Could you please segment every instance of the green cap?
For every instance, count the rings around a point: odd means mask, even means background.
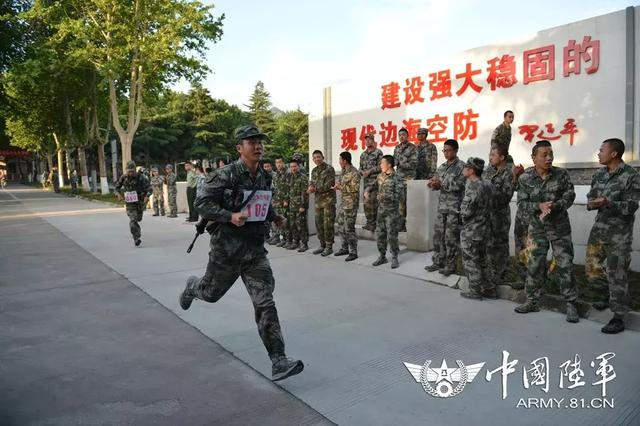
[[[258,127],[254,125],[245,125],[237,128],[234,135],[236,140],[239,141],[246,139],[255,138],[264,139],[268,139],[268,136],[260,131]]]
[[[136,169],[136,165],[134,161],[128,161],[126,165],[126,170],[129,171],[135,171]]]
[[[478,172],[483,172],[485,163],[483,159],[476,157],[469,157],[466,163],[465,162],[465,167],[469,167],[472,168]]]

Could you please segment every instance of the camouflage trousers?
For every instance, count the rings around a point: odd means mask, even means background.
[[[486,253],[487,249],[484,241],[476,241],[464,238],[461,242],[461,248],[463,267],[469,281],[469,288],[472,293],[480,294],[484,291],[492,291],[496,289],[496,284],[493,280],[489,279],[486,266]]]
[[[377,189],[372,189],[369,193],[368,201],[363,199],[363,207],[366,219],[366,224],[367,226],[375,228],[377,221],[377,210],[378,206],[377,195]],[[371,184],[369,183],[365,183],[365,188]]]
[[[335,222],[336,208],[335,199],[331,200],[332,199],[327,200],[322,197],[316,197],[315,216],[315,220],[318,238],[322,247],[330,247],[334,244]]]
[[[293,208],[288,211],[288,219],[290,226],[290,239],[295,242],[301,242],[308,243],[308,232],[307,215],[307,211],[303,212],[299,212],[299,208]]]
[[[379,209],[377,216],[376,239],[378,249],[381,256],[385,256],[387,249],[387,241],[388,243],[390,252],[393,257],[397,257],[399,253],[399,245],[398,236],[401,219],[397,211],[384,210]]]
[[[174,185],[174,187],[169,186],[171,187],[168,187],[168,196],[169,214],[172,215],[176,215],[177,213],[177,189]]]
[[[446,268],[455,271],[457,264],[457,258],[460,248],[460,234],[461,226],[459,214],[438,212],[434,228],[433,240],[434,248],[433,263],[441,268]]]
[[[543,227],[532,224],[529,227],[525,252],[528,259],[526,284],[525,289],[527,296],[527,300],[534,303],[538,302],[543,290],[543,286],[547,278],[547,255],[550,247],[551,247],[555,264],[555,271],[557,275],[561,293],[567,302],[572,302],[576,300],[577,294],[573,269],[574,250],[572,241],[570,224],[567,223],[557,227],[560,232],[547,230]]]
[[[608,301],[612,312],[619,315],[625,315],[630,309],[630,299],[628,283],[628,271],[631,259],[632,228],[619,232],[613,233],[605,226],[596,222],[590,233],[586,252],[585,271],[589,285],[598,295],[601,301]]]
[[[160,214],[165,215],[163,187],[153,187],[153,206],[154,214]]]
[[[525,220],[524,215],[518,210],[515,217],[514,226],[514,248],[516,260],[516,271],[521,282],[526,282],[528,259],[527,257],[526,244],[528,232],[528,227],[529,223]]]
[[[355,229],[355,225],[357,216],[357,209],[348,210],[340,209],[337,219],[338,227],[338,232],[342,240],[342,249],[348,250],[350,253],[357,254],[357,243],[358,241]]]
[[[502,284],[505,278],[506,267],[509,259],[509,233],[511,221],[510,211],[507,206],[507,209],[499,213],[492,213],[490,220],[490,228],[486,251],[487,265],[487,279],[491,281],[497,285]]]
[[[400,202],[400,214],[401,218],[400,229],[406,229],[407,204],[407,181],[413,180],[413,178],[404,177],[403,180],[403,185],[402,194]]]
[[[254,305],[255,319],[260,337],[272,361],[285,354],[285,347],[278,316],[273,296],[275,282],[266,251],[261,240],[241,239],[227,235],[220,237],[221,232],[213,235],[211,241],[211,249],[205,274],[193,284],[191,290],[196,298],[211,303],[216,302],[223,297],[240,276]]]
[[[136,203],[128,203],[126,206],[126,213],[130,220],[129,224],[131,233],[134,241],[135,241],[141,238],[141,228],[139,223],[143,218],[144,205],[140,202]]]
[[[280,228],[275,227],[272,223],[272,227],[271,227],[273,235],[277,237],[278,239],[282,239],[289,242],[290,238],[291,226],[289,216],[289,209],[284,207],[280,203],[282,202],[274,203],[274,208],[277,214],[283,216],[286,220],[286,224],[284,227]]]

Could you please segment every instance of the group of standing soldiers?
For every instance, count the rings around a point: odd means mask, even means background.
[[[321,151],[313,151],[314,168],[309,179],[296,168],[297,160],[292,160],[288,172],[282,159],[277,159],[274,180],[274,208],[290,221],[285,231],[275,233],[268,243],[302,252],[308,250],[307,213],[310,193],[315,193],[315,220],[320,247],[312,253],[327,256],[333,253],[337,191],[342,195],[336,223],[343,245],[334,255],[347,255],[346,262],[358,258],[355,225],[360,197],[360,184],[363,179],[366,225],[362,228],[375,232],[379,255],[372,265],[377,266],[388,262],[386,255],[388,244],[391,254],[391,268],[398,268],[398,233],[406,230],[407,180],[426,180],[427,188],[440,192],[433,236],[434,251],[431,265],[425,266],[426,270],[448,276],[456,272],[459,254],[469,282],[469,290],[461,293],[462,297],[479,300],[498,298],[497,286],[504,283],[509,257],[510,201],[517,190],[517,210],[514,226],[517,280],[509,283],[515,290],[525,288],[527,301],[514,309],[519,313],[537,312],[548,270],[554,271],[566,304],[567,322],[578,322],[576,279],[573,270],[574,253],[568,211],[575,199],[574,188],[567,170],[553,166],[553,150],[550,141],[540,140],[533,147],[531,157],[534,165],[526,169],[521,165],[515,165],[509,150],[514,112],[505,111],[502,122],[492,133],[488,167],[482,158],[472,157],[465,162],[458,158],[459,145],[455,139],[446,140],[442,150],[445,161],[437,168],[437,148],[427,140],[428,130],[422,127],[417,133],[418,144],[409,143],[407,129],[398,131],[399,142],[393,155],[383,155],[371,134],[365,136],[366,150],[361,154],[359,171],[352,165],[350,152],[342,152],[339,159],[342,172],[337,181],[334,168],[326,162]],[[622,161],[625,145],[620,139],[608,139],[603,142],[598,157],[603,167],[594,174],[588,198],[588,210],[599,210],[590,236],[586,256],[586,273],[589,283],[601,298],[592,307],[601,310],[611,307],[615,317],[601,329],[606,333],[617,333],[624,330],[624,316],[630,309],[627,273],[629,268],[634,217],[640,198],[640,174]],[[549,266],[546,258],[550,248],[553,256]]]

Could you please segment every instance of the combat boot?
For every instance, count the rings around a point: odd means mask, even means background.
[[[298,241],[294,241],[289,245],[284,247],[287,249],[290,250],[297,250],[299,247],[299,243]]]
[[[599,311],[605,310],[605,309],[609,308],[609,302],[607,301],[597,301],[592,304],[592,306],[593,308]]]
[[[429,272],[434,272],[439,270],[440,268],[440,266],[434,263],[434,264],[427,266],[426,265],[424,269]]]
[[[321,246],[312,252],[312,254],[317,255],[323,253],[323,252],[325,249],[325,245],[321,245]]]
[[[333,254],[335,255],[333,256],[338,257],[343,256],[349,254],[349,253],[348,249],[344,248],[342,248]]]
[[[300,246],[297,251],[300,252],[304,252],[308,250],[308,244],[307,242],[303,242],[299,244],[301,245]]]
[[[372,266],[378,266],[383,264],[388,263],[386,256],[382,255],[380,255],[372,264]]]
[[[349,262],[354,260],[358,258],[358,255],[355,253],[350,253],[345,259],[346,262]]]
[[[160,216],[161,214],[161,216],[165,216],[165,212],[161,212]]]
[[[525,288],[525,287],[524,283],[520,281],[515,281],[517,282],[512,282],[508,284],[515,290],[521,290]]]
[[[518,306],[513,310],[518,313],[524,314],[532,312],[539,312],[539,307],[537,303],[530,301],[529,301],[524,304]]]
[[[475,291],[470,290],[465,292],[460,292],[460,296],[464,298],[475,300],[482,300],[483,298],[481,294]]]
[[[141,243],[142,245],[142,240],[139,238],[135,240],[134,243],[136,247],[140,247]]]
[[[198,280],[198,276],[190,276],[187,281],[185,288],[179,297],[179,304],[183,310],[188,310],[190,307],[195,296],[193,293],[193,289],[196,284]]]
[[[602,327],[601,331],[606,334],[616,334],[624,331],[625,327],[623,319],[619,315],[614,315],[614,316],[609,322],[609,323]]]
[[[498,296],[497,289],[495,288],[488,290],[483,290],[482,292],[482,296],[485,298],[490,299],[494,299],[494,300],[499,298]]]
[[[321,254],[321,256],[325,257],[331,255],[333,252],[332,247],[328,246],[327,245]]]
[[[277,238],[277,236],[274,236],[270,238],[265,242],[270,245],[274,245],[278,243],[280,241]]]
[[[278,243],[275,245],[278,247],[284,247],[289,243],[284,239],[283,239]]]
[[[156,217],[154,216],[159,216],[159,213],[155,213],[151,215],[153,216]]]
[[[446,277],[447,277],[454,273],[456,271],[450,268],[440,268],[438,272],[442,275]]]
[[[298,360],[294,360],[283,356],[274,360],[272,366],[272,381],[279,381],[291,376],[296,375],[303,371],[304,367],[303,361]]]
[[[568,322],[575,323],[579,322],[579,317],[577,309],[575,303],[571,302],[567,302],[566,321]]]
[[[392,257],[391,265],[391,269],[395,269],[399,267],[399,263],[397,255]]]

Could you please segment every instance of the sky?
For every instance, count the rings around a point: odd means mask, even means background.
[[[541,30],[638,5],[630,1],[606,0],[549,0],[523,1],[469,0],[341,0],[304,1],[300,0],[203,0],[208,4],[214,4],[213,14],[225,14],[222,39],[217,43],[211,44],[206,56],[206,62],[212,70],[203,83],[214,98],[222,98],[244,109],[257,81],[261,80],[271,95],[273,105],[282,110],[300,108],[307,112],[321,100],[323,87],[359,78],[363,75],[383,81],[399,69],[418,69],[435,58],[445,58],[459,52],[488,44],[528,37]],[[188,83],[182,82],[175,88],[188,91]]]

